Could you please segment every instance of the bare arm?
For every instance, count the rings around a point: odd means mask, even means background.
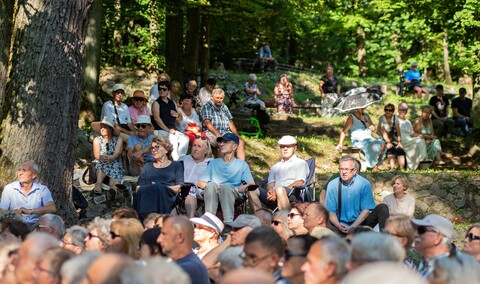
[[[240,136],[237,130],[235,123],[234,124],[233,120],[230,120],[229,123],[230,130],[240,138]]]
[[[207,269],[209,269],[215,266],[218,262],[218,258],[219,254],[231,246],[231,237],[229,234],[226,239],[219,245],[208,252],[202,259],[203,264],[205,265]]]
[[[18,213],[23,214],[39,214],[56,213],[56,207],[54,202],[53,201],[49,201],[45,206],[39,208],[31,209],[27,209],[23,207],[16,210],[14,210]]]
[[[215,128],[209,119],[205,119],[203,123],[205,127],[206,128],[213,133],[216,137],[220,137],[222,136]]]
[[[352,125],[353,121],[352,117],[350,116],[349,116],[346,121],[340,134],[340,139],[338,145],[335,147],[338,149],[342,149],[343,145],[343,143],[346,137],[346,133],[348,132]]]
[[[165,125],[163,121],[160,117],[160,109],[159,105],[157,101],[154,101],[152,105],[152,113],[155,121],[159,127],[163,130],[167,132],[170,132],[170,129]]]
[[[93,151],[94,157],[96,160],[100,160],[100,142],[98,138],[99,137],[95,137],[93,143]]]
[[[363,210],[354,222],[350,227],[356,227],[360,225],[367,217],[370,213],[370,210]]]

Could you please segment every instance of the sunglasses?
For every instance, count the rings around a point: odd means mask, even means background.
[[[301,214],[297,213],[289,213],[288,215],[290,219],[292,219],[296,216],[301,216]]]
[[[101,238],[97,235],[93,235],[93,234],[89,232],[87,236],[90,241],[92,238],[99,238],[99,239]]]
[[[437,233],[438,235],[439,231],[433,228],[425,226],[418,226],[417,229],[418,234],[421,235],[425,234],[427,232]]]
[[[146,128],[149,126],[146,124],[137,124],[137,128]]]
[[[114,239],[118,237],[122,238],[120,237],[123,237],[119,235],[112,231],[110,231],[111,238]]]
[[[279,147],[281,148],[279,149],[290,148],[294,147],[294,145],[280,145]]]
[[[295,253],[288,251],[290,250],[285,250],[284,254],[285,260],[286,261],[287,261],[292,257],[306,257],[307,255],[308,254],[304,252],[302,253]]]
[[[281,224],[281,221],[276,220],[272,220],[271,223],[272,225],[277,226]]]
[[[392,109],[384,109],[385,112],[394,112],[394,110]]]
[[[475,235],[472,233],[470,233],[466,235],[465,238],[468,239],[469,242],[471,242],[475,240],[480,240],[480,236]]]
[[[142,98],[133,98],[133,101],[136,102],[142,102],[145,100]]]
[[[159,88],[159,91],[163,91],[164,92],[168,91],[168,88]]]
[[[196,134],[195,139],[208,140],[207,138],[200,135],[197,135]]]
[[[152,145],[150,150],[153,151],[159,151],[160,147],[161,148],[163,147],[160,145],[156,145],[154,146]]]

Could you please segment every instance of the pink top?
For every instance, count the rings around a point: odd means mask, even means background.
[[[141,113],[139,113],[137,109],[136,109],[133,105],[129,107],[129,111],[130,115],[131,118],[134,123],[138,120],[139,115],[146,115],[150,116],[150,109],[149,111],[148,107],[143,107]]]

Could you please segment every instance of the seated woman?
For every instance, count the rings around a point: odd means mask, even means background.
[[[446,163],[442,161],[441,153],[442,155],[442,150],[440,142],[437,138],[434,132],[433,124],[431,118],[432,108],[429,104],[422,107],[422,112],[421,117],[416,119],[413,126],[415,131],[419,136],[419,137],[424,139],[427,145],[427,152],[429,160],[434,160],[438,166]]]
[[[415,207],[415,198],[410,195],[408,195],[404,192],[408,189],[409,185],[408,181],[406,177],[401,175],[397,175],[392,178],[391,183],[393,189],[393,193],[389,195],[385,196],[382,203],[386,204],[389,208],[390,217],[391,216],[399,214],[403,214],[412,217],[414,213]]]
[[[179,105],[179,101],[181,92],[181,84],[177,81],[172,81],[171,86],[169,98],[174,101],[177,105]]]
[[[194,144],[193,143],[197,136],[200,136],[206,139],[209,139],[207,135],[203,132],[201,132],[202,124],[198,115],[196,111],[193,107],[194,97],[188,95],[186,96],[181,96],[180,101],[181,107],[178,109],[183,118],[181,121],[176,121],[177,130],[185,134],[189,138],[190,144]]]
[[[129,100],[131,105],[130,104],[129,110],[130,116],[133,124],[136,124],[140,115],[145,115],[150,116],[150,111],[147,105],[147,100],[145,96],[145,94],[143,90],[136,90],[133,95]]]
[[[383,138],[386,144],[386,154],[389,161],[391,171],[395,169],[395,156],[396,156],[400,169],[405,169],[405,153],[403,149],[401,135],[398,118],[394,115],[395,109],[394,104],[387,104],[384,109],[385,113],[384,115],[380,116],[378,125],[377,130],[378,135]]]
[[[280,76],[279,83],[275,86],[274,90],[275,100],[277,107],[277,111],[280,113],[284,113],[293,114],[293,107],[295,104],[293,94],[293,89],[292,85],[288,80],[288,75],[284,74]]]
[[[336,148],[340,150],[343,148],[343,143],[349,130],[351,133],[352,146],[359,148],[364,152],[365,158],[365,163],[368,168],[372,168],[375,172],[379,170],[378,165],[382,160],[385,148],[385,142],[382,140],[373,138],[372,134],[375,130],[375,126],[368,115],[364,113],[364,108],[354,110],[353,114],[349,115],[343,127],[340,137],[339,143]]]
[[[133,206],[140,216],[144,217],[151,213],[169,214],[172,210],[175,203],[177,193],[184,181],[183,163],[171,161],[170,158],[173,148],[166,137],[159,135],[152,139],[151,151],[154,159],[154,163],[146,163],[143,168],[137,183],[137,193],[135,197]]]
[[[219,245],[219,239],[221,238],[221,234],[224,228],[224,224],[218,217],[211,213],[207,212],[205,214],[197,218],[191,218],[190,220],[193,224],[195,228],[194,231],[194,241],[199,245],[199,249],[195,251],[195,254],[201,259],[210,251]]]
[[[254,74],[250,74],[248,78],[248,83],[247,81],[244,85],[244,89],[245,95],[244,104],[246,107],[255,108],[260,108],[261,110],[265,110],[265,103],[261,100],[258,98],[261,94],[261,93],[256,83],[258,77]]]
[[[407,168],[410,170],[416,170],[420,163],[428,159],[427,150],[427,146],[425,140],[419,137],[419,135],[414,131],[411,123],[406,117],[409,108],[407,103],[400,103],[398,107],[398,111],[399,113],[398,118],[402,141],[403,148],[405,152],[406,156]]]
[[[92,129],[100,134],[100,136],[95,137],[93,141],[93,152],[96,164],[96,172],[97,180],[94,189],[94,193],[101,193],[103,181],[107,175],[109,178],[109,186],[114,188],[116,184],[119,184],[123,178],[124,172],[121,154],[123,149],[123,140],[114,130],[114,124],[108,117],[104,117],[101,122],[92,122]]]
[[[308,230],[304,227],[304,219],[303,217],[306,207],[308,207],[309,203],[305,203],[295,202],[293,203],[292,203],[290,211],[288,215],[288,228],[293,232],[293,236],[299,235],[308,234]]]
[[[87,228],[89,232],[85,239],[84,238],[85,244],[85,251],[94,251],[105,252],[107,248],[108,244],[108,239],[110,232],[110,225],[113,220],[111,219],[106,219],[99,217],[95,217],[91,223],[89,224]]]
[[[110,233],[108,239],[106,251],[112,253],[118,253],[127,255],[136,261],[139,257],[139,245],[141,237],[144,231],[142,223],[138,219],[132,218],[121,218],[113,221],[110,225]]]

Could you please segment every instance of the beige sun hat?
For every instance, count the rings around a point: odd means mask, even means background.
[[[114,126],[114,122],[109,118],[107,117],[105,117],[101,120],[103,121],[92,122],[91,126],[94,131],[98,133],[100,133],[101,128],[101,124],[107,125],[107,126],[111,127],[113,131],[113,135],[118,136],[119,134],[117,130],[115,130]]]

